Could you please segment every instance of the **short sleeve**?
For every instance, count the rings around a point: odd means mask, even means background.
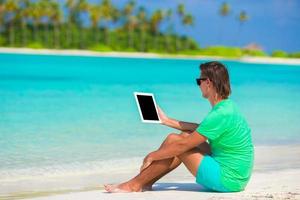
[[[220,135],[226,131],[227,127],[227,121],[225,116],[219,112],[210,112],[201,123],[196,130],[197,132],[211,140],[213,140],[217,139]]]

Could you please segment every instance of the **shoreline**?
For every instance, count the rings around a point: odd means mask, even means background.
[[[172,54],[144,53],[138,52],[119,52],[115,51],[107,52],[100,52],[88,50],[76,50],[70,49],[66,50],[54,49],[40,49],[22,48],[18,48],[0,47],[0,53],[24,54],[35,55],[46,55],[69,56],[77,56],[100,57],[133,58],[156,59],[180,59],[203,60],[207,60],[211,59],[218,60],[237,61],[246,63],[269,64],[277,64],[296,65],[300,65],[300,58],[285,58],[263,57],[249,57],[249,56],[238,58],[232,58],[216,56],[204,56],[177,54],[174,55]]]

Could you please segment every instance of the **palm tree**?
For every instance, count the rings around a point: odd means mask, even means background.
[[[4,21],[3,17],[4,19],[4,15],[5,7],[4,0],[0,0],[0,38],[1,36],[1,29]]]
[[[158,9],[160,10],[156,10],[153,14],[151,18],[151,25],[152,31],[154,34],[154,48],[157,49],[158,49],[157,46],[158,42],[159,26],[162,21],[164,17],[162,10]]]
[[[88,4],[87,0],[79,0],[79,3],[78,1],[76,12],[77,10],[77,19],[76,19],[79,26],[79,44],[81,49],[85,48],[85,37],[83,23],[81,19],[80,18],[80,13],[88,12]]]
[[[132,15],[129,18],[129,20],[127,26],[127,27],[129,31],[129,47],[132,48],[134,47],[134,33],[136,28],[138,24],[138,20],[136,16]]]
[[[19,15],[21,26],[21,46],[26,46],[27,44],[27,20],[30,16],[30,1],[28,0],[23,0],[21,1],[20,2],[20,8],[18,13]]]
[[[192,26],[194,23],[194,17],[190,14],[188,14],[184,16],[182,22],[184,26]],[[188,47],[189,43],[188,38],[187,36],[186,44],[185,48],[188,49],[189,49],[189,45]]]
[[[184,4],[179,4],[177,7],[177,13],[181,18],[185,13],[185,8]]]
[[[76,22],[76,15],[75,8],[77,4],[77,0],[66,0],[65,7],[68,13],[67,22],[65,23],[67,23],[66,33],[65,37],[66,41],[66,46],[69,47],[71,46],[73,42],[72,27]]]
[[[37,37],[38,26],[40,22],[40,18],[42,15],[42,10],[41,10],[39,5],[38,2],[31,2],[29,8],[28,7],[29,11],[31,20],[32,18],[33,28],[33,41],[35,41],[36,42],[38,38]]]
[[[68,21],[72,23],[76,23],[77,17],[76,18],[76,13],[75,8],[76,10],[76,5],[78,4],[78,0],[66,0],[65,5],[64,5],[66,8],[68,12]]]
[[[140,47],[140,51],[145,51],[145,35],[148,27],[147,20],[146,12],[144,7],[139,7],[137,15],[138,21],[138,25],[140,33],[140,39],[141,43],[140,41],[141,46]]]
[[[249,20],[249,17],[247,13],[245,12],[247,11],[241,11],[237,18],[239,22],[239,26],[238,35],[237,39],[240,40],[240,36],[242,28],[242,26],[245,22]]]
[[[249,17],[246,12],[247,11],[241,11],[239,15],[239,20],[241,24],[242,24],[249,19]]]
[[[179,4],[177,7],[177,14],[180,20],[182,21],[182,19],[185,13],[185,8],[184,4]],[[180,41],[178,40],[178,36],[176,36],[176,41],[175,39],[176,47],[176,51],[180,50],[180,43],[179,43]]]
[[[116,25],[116,24],[120,19],[122,15],[120,11],[119,9],[118,11],[118,9],[114,7],[113,11],[112,12],[112,24],[115,25]],[[118,43],[119,41],[119,34],[116,34],[117,33],[116,31],[119,29],[115,29],[114,33],[115,32],[115,33],[114,36],[115,34],[114,42],[116,44],[120,44]],[[116,47],[115,45],[114,47]]]
[[[94,34],[94,41],[96,45],[99,41],[99,28],[98,26],[101,20],[103,15],[102,13],[102,9],[101,5],[91,5],[89,8],[89,14],[90,12],[89,16],[92,23],[92,26],[94,30],[93,36]]]
[[[172,17],[173,13],[172,9],[168,9],[166,15],[166,21],[167,19],[169,26],[168,24],[167,30],[165,36],[166,43],[166,47],[167,51],[170,51],[170,38],[173,32],[174,25],[173,25],[172,21]]]
[[[103,0],[101,5],[102,9],[103,18],[108,22],[112,20],[113,20],[113,13],[115,9],[112,4],[110,0]],[[104,29],[105,34],[104,35],[104,41],[106,45],[109,45],[109,30],[108,26],[105,26]]]
[[[57,2],[51,1],[50,4],[51,9],[50,18],[52,22],[54,31],[53,44],[55,48],[59,48],[60,43],[59,38],[59,26],[61,22],[62,16],[61,10],[59,8],[59,4]]]
[[[225,18],[226,17],[230,14],[231,10],[230,5],[228,4],[229,3],[223,2],[219,10],[219,13],[222,18]],[[225,23],[221,23],[220,25],[219,38],[220,42],[222,42],[222,32],[223,26],[221,26]]]
[[[10,46],[12,46],[14,45],[15,35],[15,24],[14,24],[16,17],[16,13],[18,9],[18,5],[15,0],[7,0],[5,4],[4,3],[4,7],[6,14],[7,18],[9,18],[9,36],[9,42]]]
[[[41,10],[41,15],[40,19],[44,19],[44,21],[42,23],[44,27],[44,38],[46,46],[49,46],[49,32],[50,20],[52,9],[49,0],[40,0],[39,2],[38,0],[39,6],[39,7]]]
[[[225,17],[229,15],[231,10],[231,9],[228,3],[224,2],[223,2],[220,8],[219,13],[221,16]]]
[[[135,5],[135,1],[131,0],[125,6],[124,11],[123,9],[123,14],[125,18],[125,30],[128,30],[128,47],[131,48],[133,47],[133,34],[134,28],[136,21],[136,19],[132,16]]]
[[[5,37],[2,37],[4,21],[5,4],[4,0],[0,0],[0,45],[2,45],[5,41]]]

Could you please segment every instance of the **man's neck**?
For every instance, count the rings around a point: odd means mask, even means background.
[[[212,107],[213,107],[218,103],[224,99],[220,98],[215,98],[215,95],[211,95],[213,96],[209,97],[209,99],[208,99]]]

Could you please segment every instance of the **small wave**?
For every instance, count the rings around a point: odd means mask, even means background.
[[[45,76],[35,75],[37,76],[29,75],[0,75],[0,81],[35,81],[41,82],[44,81],[64,81],[62,82],[69,81],[74,81],[79,80],[79,79],[75,77],[63,76]]]
[[[17,169],[9,169],[0,171],[0,183],[9,182],[13,182],[23,180],[28,180],[48,178],[62,177],[71,176],[78,176],[94,174],[108,174],[116,172],[120,173],[124,172],[131,170],[137,169],[142,163],[143,157],[133,157],[135,158],[124,159],[120,159],[100,161],[78,162],[74,162],[69,164],[59,165],[55,165],[40,167],[36,167]]]

